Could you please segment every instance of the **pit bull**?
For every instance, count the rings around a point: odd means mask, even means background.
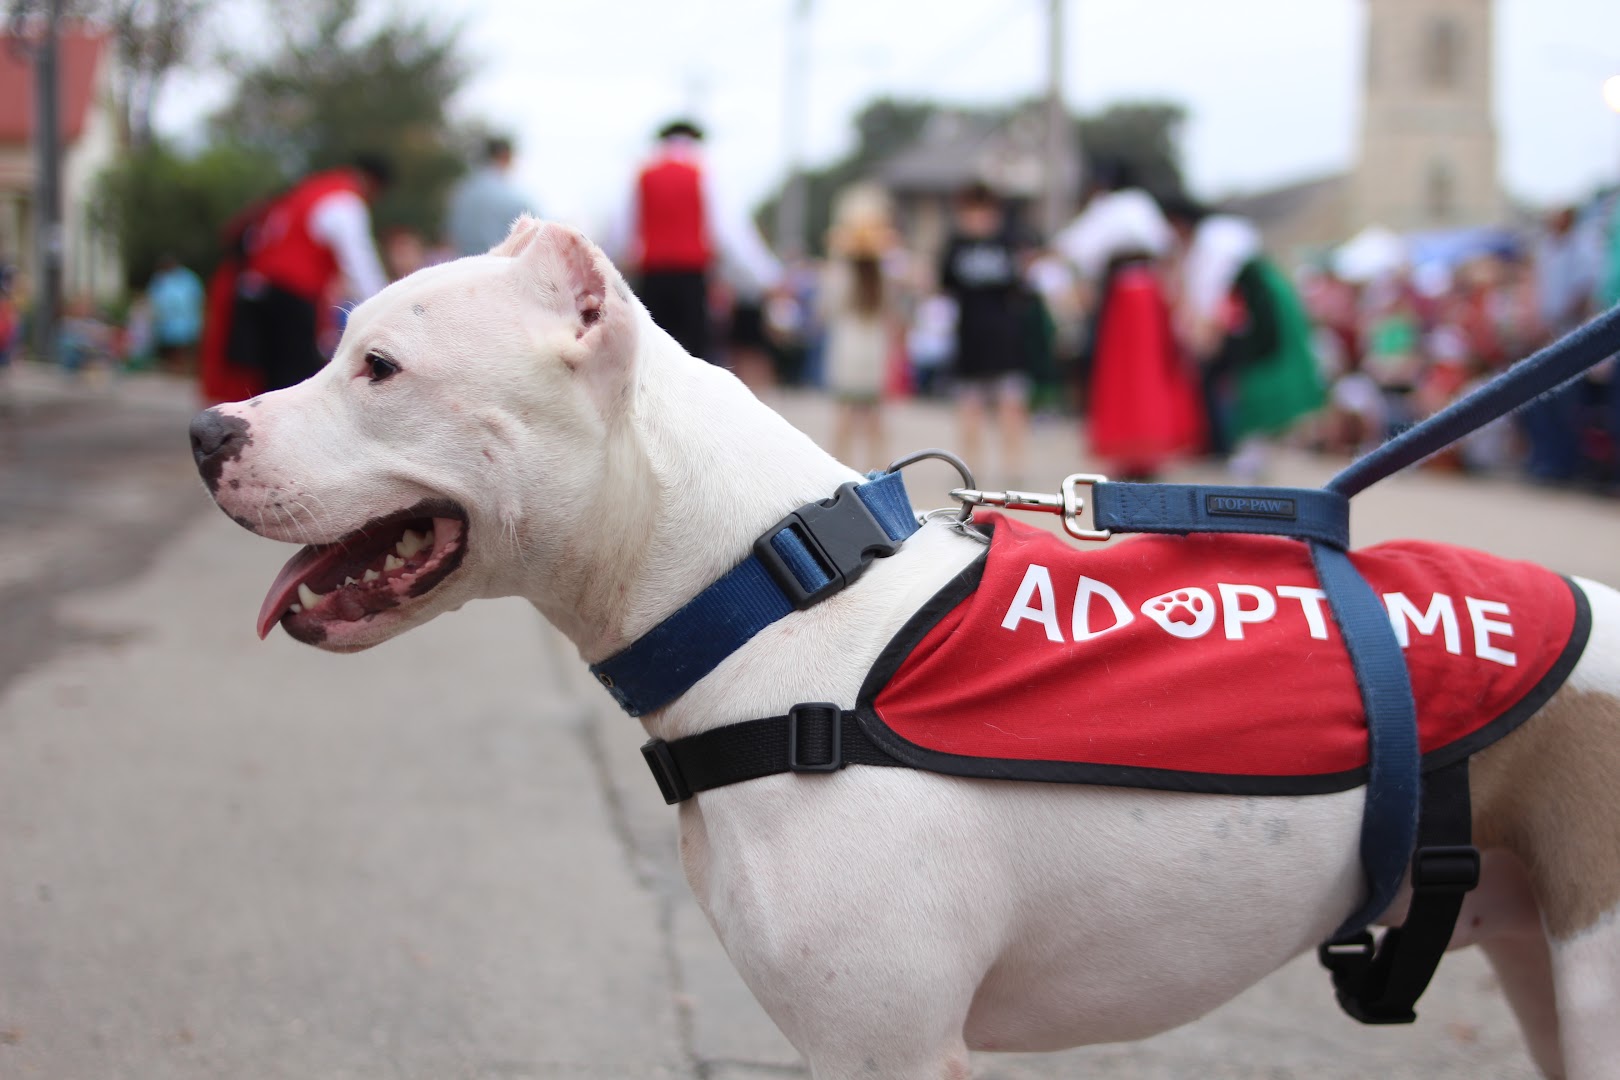
[[[598,248],[573,230],[524,218],[491,253],[421,270],[355,308],[331,363],[304,384],[200,413],[190,432],[201,475],[220,509],[253,533],[303,546],[269,588],[257,625],[332,652],[364,650],[477,598],[524,596],[594,664],[620,652],[743,559],[763,529],[859,477],[766,407],[725,371],[687,355],[657,327]],[[1145,1037],[1197,1018],[1325,939],[1356,905],[1364,887],[1357,847],[1363,790],[1280,798],[967,778],[911,769],[851,767],[822,775],[774,775],[701,793],[679,806],[680,857],[690,886],[744,980],[820,1080],[868,1077],[927,1080],[969,1076],[969,1050],[1040,1051]],[[1483,853],[1482,881],[1466,900],[1451,947],[1480,944],[1497,970],[1537,1064],[1546,1075],[1586,1080],[1620,1073],[1620,593],[1577,579],[1591,616],[1589,643],[1560,689],[1527,722],[1471,758],[1473,837]],[[944,521],[930,521],[841,593],[771,624],[673,702],[640,717],[648,735],[669,741],[813,700],[852,704],[873,662],[910,617],[984,551],[983,542]],[[1035,632],[1049,605],[1027,600]]]

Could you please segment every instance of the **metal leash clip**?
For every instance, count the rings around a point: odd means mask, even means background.
[[[1100,474],[1075,473],[1068,476],[1062,482],[1060,494],[1053,494],[1011,490],[1003,491],[987,491],[970,488],[954,488],[949,495],[963,504],[965,512],[976,506],[985,505],[1021,511],[1061,514],[1064,529],[1070,535],[1082,540],[1105,541],[1111,538],[1111,530],[1085,527],[1080,520],[1087,501],[1081,496],[1080,489],[1108,482],[1108,478]]]

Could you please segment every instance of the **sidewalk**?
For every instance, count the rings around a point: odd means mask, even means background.
[[[663,805],[637,751],[643,733],[587,677],[571,649],[519,600],[477,604],[362,656],[328,656],[276,635],[259,644],[251,631],[258,600],[289,548],[253,538],[212,511],[192,521],[133,582],[64,600],[59,617],[84,631],[80,640],[15,681],[0,704],[0,1077],[43,1078],[666,1077],[750,1080],[803,1075],[796,1056],[748,995],[687,892],[675,858],[674,811]],[[980,1056],[977,1075],[1005,1080],[1065,1077],[1530,1077],[1515,1027],[1479,955],[1448,958],[1411,1029],[1365,1029],[1338,1014],[1324,974],[1306,957],[1201,1022],[1146,1042],[1039,1056]],[[1357,511],[1358,543],[1400,533],[1449,537],[1581,573],[1620,578],[1620,507],[1512,487],[1416,475],[1367,496]],[[952,443],[940,410],[920,407],[897,417],[894,447]],[[1064,470],[1080,467],[1069,428],[1042,430],[1040,452]],[[794,398],[786,410],[815,433],[826,430],[824,404]],[[1278,480],[1306,481],[1329,466],[1290,458]],[[938,505],[946,476],[914,482],[919,505]]]

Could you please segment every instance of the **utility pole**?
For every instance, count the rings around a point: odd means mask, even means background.
[[[811,0],[795,0],[792,19],[788,26],[786,63],[784,67],[784,133],[787,152],[788,175],[776,209],[774,237],[778,253],[785,258],[795,258],[804,254],[807,210],[803,159],[807,117],[809,61],[809,20]]]
[[[35,202],[34,241],[37,284],[35,304],[35,347],[37,359],[53,365],[57,360],[64,249],[61,215],[58,50],[58,27],[63,0],[46,0],[43,27],[34,52],[35,78],[35,148],[37,179]]]
[[[1070,202],[1068,188],[1076,178],[1069,176],[1065,164],[1071,136],[1063,94],[1063,68],[1064,56],[1063,17],[1065,0],[1048,0],[1047,51],[1047,86],[1045,98],[1045,127],[1043,165],[1043,193],[1041,221],[1045,235],[1050,238],[1066,223]]]

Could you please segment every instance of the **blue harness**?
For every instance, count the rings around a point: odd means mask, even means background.
[[[1344,1009],[1366,1023],[1407,1023],[1449,940],[1464,894],[1479,882],[1479,854],[1472,846],[1466,760],[1423,777],[1410,675],[1384,605],[1349,560],[1349,497],[1581,374],[1620,350],[1620,307],[1616,307],[1355,462],[1319,489],[1123,483],[1078,474],[1065,481],[1062,496],[960,489],[952,493],[965,502],[1061,513],[1071,534],[1096,540],[1120,533],[1263,533],[1305,540],[1351,660],[1368,721],[1369,763],[1359,851],[1367,882],[1366,898],[1319,951]],[[843,485],[831,499],[801,507],[758,538],[750,556],[646,635],[590,670],[628,713],[638,716],[671,703],[765,627],[844,588],[918,528],[898,470]],[[675,804],[702,790],[780,772],[826,772],[851,764],[902,765],[869,742],[849,711],[827,703],[797,705],[788,715],[733,724],[671,743],[653,739],[642,750],[667,801]],[[1414,896],[1406,922],[1375,943],[1367,927],[1393,900],[1410,866]],[[1089,486],[1093,528],[1078,521]]]

